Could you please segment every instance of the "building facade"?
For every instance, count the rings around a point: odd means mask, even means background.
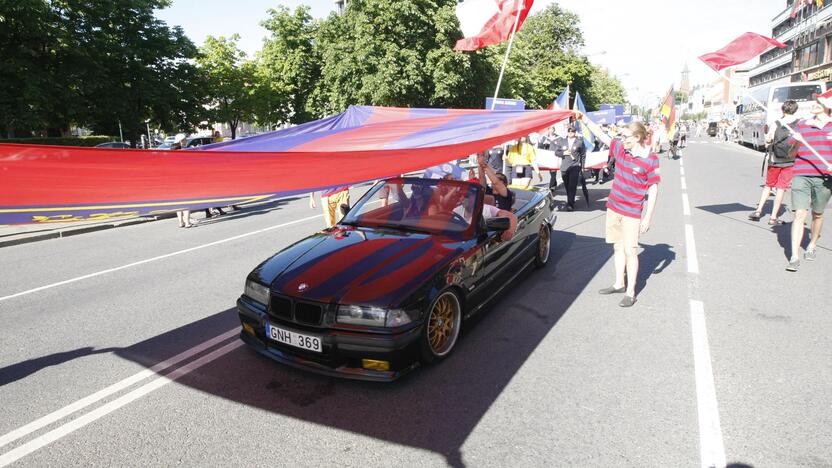
[[[750,71],[749,82],[750,87],[781,82],[819,81],[832,82],[832,1],[787,0],[784,10],[777,14],[772,21],[772,37],[788,46],[784,49],[776,48],[761,54],[759,64]]]

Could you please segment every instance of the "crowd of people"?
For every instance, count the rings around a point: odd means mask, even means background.
[[[810,240],[803,253],[803,261],[815,261],[817,253],[817,245],[823,225],[823,214],[832,194],[832,148],[829,144],[829,136],[832,132],[832,91],[816,96],[810,109],[811,117],[800,121],[794,116],[799,107],[796,101],[788,100],[782,104],[782,115],[769,130],[766,135],[767,153],[765,161],[765,183],[755,211],[748,215],[750,220],[759,221],[764,217],[763,207],[773,190],[775,195],[768,224],[772,226],[782,225],[786,222],[780,218],[780,211],[786,190],[791,190],[791,208],[794,213],[790,234],[790,252],[786,271],[797,272],[800,265],[800,250],[804,239],[805,223],[811,209]]]

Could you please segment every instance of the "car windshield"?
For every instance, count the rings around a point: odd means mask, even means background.
[[[351,209],[341,223],[349,225],[397,229],[405,231],[452,235],[466,232],[472,225],[479,186],[471,183],[451,180],[407,178],[394,178],[379,183]]]
[[[788,100],[794,100],[798,102],[803,102],[812,100],[814,95],[822,92],[820,85],[801,85],[797,86],[775,88],[772,99],[773,103],[780,104]]]

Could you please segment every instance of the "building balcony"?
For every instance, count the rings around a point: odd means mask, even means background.
[[[790,63],[792,59],[792,53],[786,53],[779,57],[762,64],[758,65],[750,70],[749,74],[752,77],[759,75],[768,71],[786,64]]]

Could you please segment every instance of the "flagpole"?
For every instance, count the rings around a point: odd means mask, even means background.
[[[517,0],[518,7],[515,21],[510,38],[504,58],[495,91],[494,97],[492,101],[491,111],[495,108],[502,80],[507,63],[510,51],[512,47],[513,39],[515,35],[519,21],[520,13],[523,6],[524,0]]]
[[[816,149],[788,124],[784,122],[780,122],[790,133],[797,140],[802,143],[818,158],[825,163],[828,169],[832,170],[832,164],[819,154]],[[741,88],[739,83],[729,78],[721,72],[716,72],[719,76],[729,83]],[[748,97],[762,109],[767,109],[767,106],[762,103],[749,93]]]

